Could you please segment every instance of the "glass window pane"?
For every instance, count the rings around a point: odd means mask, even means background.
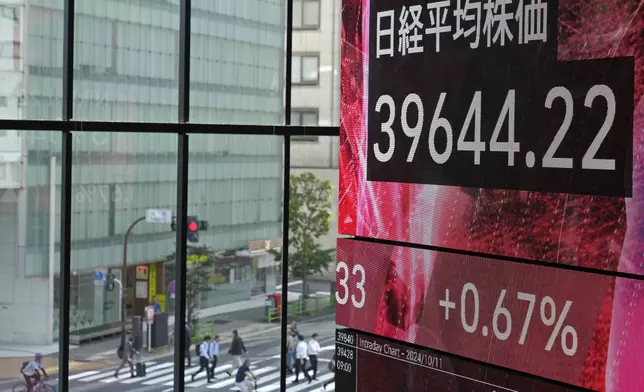
[[[335,320],[335,261],[337,230],[337,201],[338,167],[329,163],[329,154],[332,149],[337,147],[337,138],[321,137],[318,143],[293,143],[291,151],[291,186],[290,201],[296,205],[306,205],[307,201],[322,207],[312,211],[304,207],[290,212],[291,239],[306,237],[306,241],[291,241],[292,248],[289,253],[289,290],[290,305],[289,320],[297,319],[289,325],[292,331],[304,337],[304,341],[317,353],[316,358],[309,355],[308,368],[308,375],[299,375],[302,381],[309,377],[316,377],[319,383],[329,383],[326,390],[333,390],[334,373],[328,370],[327,365],[334,354]],[[315,230],[319,229],[323,235],[311,236],[310,222],[317,222]],[[295,152],[305,150],[310,154],[298,154]],[[287,362],[294,364],[293,356]]]
[[[218,337],[222,344],[215,370],[214,388],[228,389],[234,385],[224,371],[236,371],[239,352],[228,353],[234,330],[238,331],[253,361],[252,370],[259,376],[258,387],[279,382],[279,358],[273,357],[279,353],[280,328],[266,329],[267,323],[279,326],[277,315],[268,311],[267,298],[276,292],[281,277],[279,260],[276,256],[280,249],[282,228],[281,219],[282,214],[283,138],[271,136],[225,135],[190,135],[189,214],[209,223],[207,230],[200,230],[197,236],[188,239],[188,319],[192,329],[192,338],[196,345],[208,337]],[[209,377],[202,371],[188,387],[206,386]]]
[[[286,1],[250,0],[226,1],[200,0],[192,2],[191,40],[190,121],[204,123],[251,124],[284,124],[284,104],[283,100],[284,78],[285,25]]]
[[[12,76],[4,78],[0,91],[0,95],[7,97],[7,106],[0,108],[0,118],[23,119],[60,119],[62,114],[62,100],[63,16],[62,9],[64,0],[52,0],[45,2],[36,0],[25,6],[23,1],[0,5],[4,15],[0,20],[1,41],[13,44],[13,52],[10,45],[5,45],[1,66],[4,73]]]
[[[293,56],[292,61],[292,83],[300,83],[302,80],[302,57],[298,56]]]
[[[316,112],[303,112],[302,115],[302,125],[311,126],[317,126],[318,124],[318,116]]]
[[[72,235],[72,300],[70,312],[70,338],[73,344],[85,343],[89,340],[102,337],[104,346],[76,354],[76,358],[83,359],[96,373],[72,381],[70,390],[81,388],[91,382],[114,383],[113,389],[125,388],[120,382],[144,378],[130,379],[133,369],[125,362],[118,379],[114,377],[115,369],[106,361],[116,359],[116,350],[121,343],[121,326],[124,321],[127,329],[125,339],[133,338],[133,347],[142,354],[142,363],[151,350],[167,350],[169,337],[174,328],[174,299],[168,289],[170,282],[174,280],[175,234],[170,223],[150,223],[144,219],[149,208],[160,211],[176,211],[177,135],[150,133],[114,133],[78,132],[73,134]],[[165,322],[160,319],[155,320],[155,329],[167,325],[167,332],[157,336],[149,349],[147,325],[137,323],[137,317],[145,320],[145,308],[154,305],[157,313],[170,312]],[[164,365],[150,370],[160,377],[173,375],[172,356],[158,360]],[[119,295],[121,283],[125,290],[122,302]],[[161,391],[167,388],[161,384],[154,391]],[[125,241],[127,241],[127,251],[124,258]],[[71,373],[83,373],[72,368]],[[116,280],[111,284],[110,273]],[[121,316],[125,308],[125,321]],[[130,234],[124,238],[130,228]]]
[[[291,114],[291,125],[302,125],[301,122],[301,118],[300,113],[294,110]]]
[[[98,121],[109,121],[124,118],[118,108],[124,104],[134,105],[137,110],[129,110],[127,116],[129,121],[172,122],[177,120],[178,72],[159,74],[160,57],[170,64],[178,63],[179,7],[170,3],[148,2],[125,3],[97,2],[76,2],[76,22],[74,72],[74,118]]]
[[[310,82],[314,82],[318,80],[319,72],[318,61],[319,61],[318,57],[314,56],[307,56],[302,58],[302,81]]]
[[[320,7],[320,3],[317,1],[304,1],[303,18],[303,25],[310,27],[315,27],[319,26],[320,22],[320,13],[319,15]]]
[[[303,15],[302,16],[303,8],[302,1],[300,0],[294,0],[293,3],[293,27],[296,28],[300,28],[302,27],[302,23]]]

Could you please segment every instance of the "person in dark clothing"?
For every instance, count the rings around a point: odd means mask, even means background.
[[[333,372],[334,374],[333,378],[323,383],[323,389],[326,390],[326,387],[335,381],[335,373],[336,365],[335,367],[336,359],[336,355],[334,354],[329,364],[329,370]]]
[[[191,329],[188,323],[185,326],[186,331],[185,332],[185,357],[187,360],[187,367],[191,367],[191,356],[190,347],[192,342]]]
[[[247,358],[237,371],[235,381],[237,386],[240,390],[240,392],[247,392],[253,389],[251,383],[259,378],[250,370],[251,363]]]
[[[200,354],[199,357],[199,363],[200,367],[199,370],[192,375],[191,380],[194,381],[195,377],[203,370],[205,370],[207,375],[207,382],[210,383],[212,382],[211,378],[211,374],[208,368],[210,361],[210,348],[211,336],[205,336],[203,340],[200,344],[199,349]]]
[[[232,365],[234,366],[231,368],[235,370],[242,366],[242,362],[241,358],[242,354],[246,354],[247,352],[246,348],[242,339],[238,334],[238,330],[233,330],[233,337],[230,348],[228,352],[232,357]],[[232,374],[229,369],[227,373],[230,377]]]
[[[115,372],[114,377],[118,379],[118,374],[123,367],[127,364],[129,365],[131,374],[131,378],[135,378],[133,362],[132,360],[135,354],[139,352],[135,350],[133,345],[134,343],[134,337],[130,336],[130,337],[126,343],[125,347],[121,344],[116,352],[121,360],[121,363]]]

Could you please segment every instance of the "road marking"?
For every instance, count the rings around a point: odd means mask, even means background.
[[[167,386],[174,386],[174,374],[170,374],[170,375],[162,377],[142,383],[148,385],[154,385],[166,382],[164,385]],[[215,374],[220,373],[233,367],[231,364],[224,364],[226,365],[218,366],[215,371]],[[194,372],[188,373],[187,369],[186,369],[184,378],[184,382],[186,385],[191,382],[191,376]],[[203,372],[197,375],[196,379],[204,378],[207,373]]]
[[[87,372],[77,373],[79,374],[70,375],[68,378],[68,380],[74,380],[85,377],[94,375],[100,373],[99,371],[85,371]]]
[[[129,384],[138,383],[139,381],[148,380],[157,376],[164,375],[169,371],[174,373],[174,362],[163,364],[156,367],[151,367],[150,369],[146,369],[146,376],[142,377],[130,378],[132,379],[122,381],[123,384]],[[149,373],[148,371],[153,371]],[[167,368],[172,367],[169,369]]]
[[[95,381],[104,378],[109,377],[113,377],[115,369],[114,371],[100,372],[102,373],[98,374],[92,376],[79,379],[78,381],[84,382]],[[147,366],[155,364],[155,362],[147,362],[146,365]]]
[[[209,389],[214,389],[221,388],[226,386],[235,384],[235,378],[231,378],[231,379],[212,384],[207,387]],[[259,375],[265,373],[267,373],[276,369],[277,368],[271,367],[264,367],[266,368],[261,368],[256,370],[252,370],[255,375]]]

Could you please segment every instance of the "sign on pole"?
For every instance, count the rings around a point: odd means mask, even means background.
[[[153,324],[154,320],[154,316],[155,312],[154,306],[146,306],[145,309],[146,322],[150,325]]]
[[[168,292],[170,293],[170,297],[173,298],[175,298],[176,286],[175,280],[173,280],[169,283],[168,288]]]
[[[95,271],[94,276],[94,284],[98,286],[103,285],[105,281],[105,274],[102,272],[104,271]]]
[[[146,222],[151,223],[171,223],[172,219],[172,209],[146,209]]]

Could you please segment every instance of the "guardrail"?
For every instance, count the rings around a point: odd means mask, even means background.
[[[332,296],[318,296],[306,298],[300,297],[298,300],[288,304],[286,308],[287,312],[287,316],[293,317],[294,316],[301,316],[305,315],[310,316],[315,314],[324,309],[335,306],[335,297],[331,295]],[[277,320],[281,320],[281,306],[276,307],[269,307],[267,310],[267,321],[269,324]]]

